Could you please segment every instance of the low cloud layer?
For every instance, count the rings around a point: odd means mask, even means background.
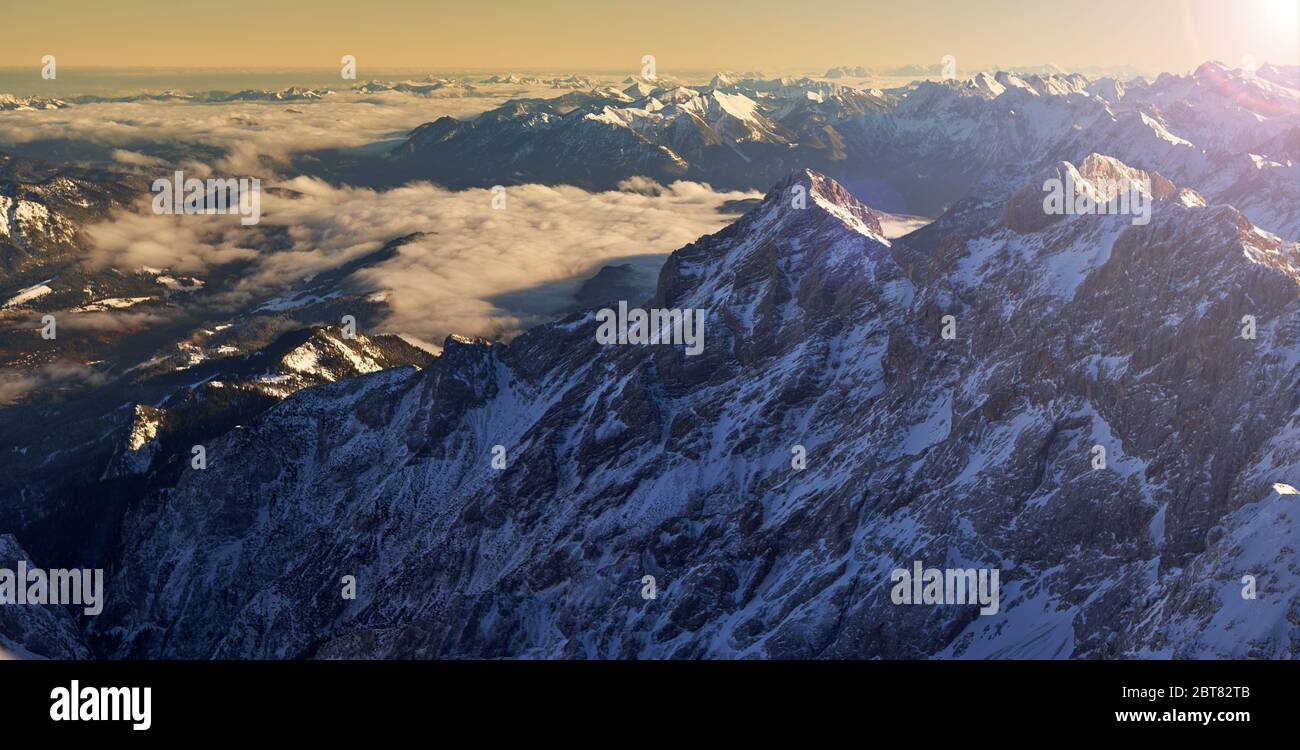
[[[108,102],[84,104],[51,110],[0,111],[0,149],[18,149],[38,141],[67,141],[104,147],[103,159],[126,169],[151,167],[166,161],[202,177],[210,172],[223,175],[264,175],[284,167],[294,154],[321,149],[352,148],[386,142],[390,148],[416,126],[447,114],[465,120],[503,103],[515,92],[503,91],[497,96],[428,98],[396,92],[369,94],[338,92],[318,101],[194,103],[167,101]]]
[[[0,370],[0,406],[5,406],[21,400],[27,394],[34,391],[101,384],[104,379],[102,375],[83,365],[71,362],[54,362],[32,371],[25,372]]]
[[[394,238],[420,232],[425,236],[403,245],[395,257],[352,274],[352,292],[385,292],[391,314],[383,329],[435,343],[450,333],[507,337],[572,302],[570,295],[579,282],[610,261],[665,254],[722,227],[736,216],[720,210],[730,202],[759,197],[755,193],[717,192],[701,184],[682,182],[660,187],[641,180],[618,191],[592,192],[573,187],[518,186],[507,189],[504,208],[494,208],[494,192],[484,189],[451,191],[422,182],[387,191],[337,187],[302,176],[277,185],[286,191],[263,190],[261,224],[242,228],[236,216],[130,214],[91,228],[96,263],[126,269],[153,267],[202,276],[236,260],[250,262],[236,285],[219,300],[230,310],[248,309],[304,280],[375,251]],[[268,232],[285,232],[289,247],[272,251],[261,246]]]
[[[0,147],[49,141],[93,144],[102,159],[152,180],[180,168],[188,178],[263,176],[260,224],[242,227],[236,215],[155,215],[148,207],[153,194],[144,194],[135,208],[89,230],[94,246],[91,265],[132,270],[148,267],[207,278],[218,271],[236,271],[237,281],[215,284],[192,300],[228,315],[250,310],[306,279],[375,251],[393,239],[418,232],[426,235],[402,247],[396,256],[352,275],[347,292],[384,292],[391,312],[384,329],[437,343],[448,333],[508,337],[570,306],[576,285],[608,262],[631,260],[643,273],[656,259],[732,221],[736,203],[758,194],[714,191],[695,182],[663,186],[638,177],[614,191],[593,193],[575,187],[510,186],[504,209],[494,209],[490,190],[451,191],[421,182],[386,191],[340,187],[290,173],[294,155],[325,148],[388,148],[412,128],[441,116],[470,117],[524,92],[503,90],[500,95],[434,99],[399,93],[361,94],[343,91],[320,101],[195,103],[151,101],[76,105],[63,109],[0,113]],[[558,91],[527,92],[554,96]]]

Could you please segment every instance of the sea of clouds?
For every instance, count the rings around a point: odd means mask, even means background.
[[[385,191],[333,186],[315,178],[299,177],[274,184],[282,190],[264,190],[261,222],[255,229],[241,226],[236,216],[154,215],[143,208],[88,228],[94,245],[92,265],[122,269],[157,268],[201,276],[234,261],[248,263],[237,283],[216,302],[228,310],[250,309],[301,282],[374,252],[391,240],[418,232],[424,235],[402,245],[394,257],[353,274],[354,292],[385,292],[391,315],[383,324],[383,331],[406,334],[423,342],[437,342],[450,333],[508,338],[550,312],[557,314],[573,303],[572,292],[605,263],[665,255],[733,221],[732,201],[758,198],[757,194],[715,191],[699,183],[679,182],[663,187],[636,180],[615,191],[593,192],[570,186],[519,185],[505,189],[505,208],[494,208],[495,193],[490,189],[450,190],[423,182]],[[285,227],[290,244],[271,253],[248,246],[269,227]]]
[[[400,143],[412,128],[446,115],[467,119],[521,95],[557,96],[564,90],[495,91],[491,95],[436,98],[393,92],[374,94],[340,92],[318,101],[196,103],[171,101],[105,102],[56,109],[0,111],[0,150],[48,160],[54,154],[130,174],[144,187],[181,169],[187,177],[261,177],[261,224],[246,228],[232,215],[156,215],[149,209],[153,195],[143,189],[137,203],[86,229],[92,243],[87,268],[156,269],[201,277],[225,268],[238,269],[237,279],[211,294],[193,297],[206,313],[232,315],[251,310],[311,277],[373,252],[395,238],[423,232],[388,259],[352,274],[347,291],[383,293],[389,313],[377,332],[398,333],[433,350],[450,333],[506,339],[573,306],[576,287],[607,263],[628,262],[652,270],[668,253],[726,225],[737,216],[736,202],[757,199],[760,194],[716,191],[705,185],[681,181],[664,187],[644,179],[631,179],[616,191],[594,192],[567,186],[521,185],[506,188],[504,209],[491,189],[451,190],[421,181],[385,191],[336,185],[294,173],[294,158],[319,149],[347,149],[380,152]],[[149,326],[150,321],[129,310],[77,315],[76,325],[104,328]],[[7,378],[0,391],[17,393],[49,380],[77,379],[77,374],[53,370]],[[265,241],[267,230],[280,231],[287,240],[268,251]],[[181,295],[174,304],[191,304]]]

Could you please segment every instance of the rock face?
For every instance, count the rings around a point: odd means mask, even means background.
[[[88,659],[92,653],[83,640],[72,610],[61,605],[20,603],[0,603],[0,660],[15,658],[28,659]],[[39,567],[18,544],[13,535],[3,534],[0,538],[0,568],[12,574],[17,570],[19,561],[25,561],[29,567]]]
[[[160,402],[161,409],[137,403],[103,478],[119,478],[145,474],[168,441],[174,454],[177,450],[177,437],[201,439],[205,430],[209,435],[224,432],[241,420],[253,418],[263,410],[300,389],[387,369],[426,364],[432,356],[391,334],[369,337],[359,333],[349,337],[338,327],[317,326],[284,334],[270,345],[250,355],[219,360],[187,373],[183,380],[172,376],[174,391]]]
[[[54,404],[7,410],[0,430],[0,527],[14,533],[37,559],[85,567],[110,567],[118,545],[117,533],[123,508],[152,493],[164,493],[191,463],[193,449],[235,429],[298,390],[386,369],[423,367],[433,356],[396,336],[356,334],[350,339],[341,328],[320,326],[286,332],[255,352],[207,360],[188,368],[153,375],[134,381],[124,378],[87,395]]]
[[[126,509],[105,612],[87,625],[94,653],[114,657],[1145,657],[1300,656],[1300,497],[1272,489],[1300,475],[1300,247],[1257,229],[1231,206],[1204,206],[1171,183],[1157,191],[1147,225],[1123,215],[1069,215],[1043,223],[1009,220],[1006,200],[977,198],[958,202],[936,222],[899,240],[885,238],[877,213],[820,173],[799,171],[735,224],[676,251],[664,265],[651,307],[705,311],[704,351],[691,357],[681,345],[601,345],[590,310],[529,331],[507,346],[453,337],[428,368],[383,371],[301,390],[208,446],[208,468],[189,471]],[[975,606],[893,604],[890,573],[915,562],[938,568],[994,568],[1002,573],[999,611],[982,617]],[[1096,177],[1131,168],[1099,157],[1061,168]],[[1242,598],[1244,576],[1254,576],[1256,599]]]
[[[160,446],[159,433],[166,419],[167,411],[141,404],[135,404],[125,433],[101,479],[112,479],[142,474],[146,472],[157,454]]]

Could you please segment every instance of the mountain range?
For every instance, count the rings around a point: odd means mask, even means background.
[[[1190,75],[1163,74],[1153,81],[1087,77],[1080,74],[981,73],[967,80],[921,81],[891,90],[860,89],[821,79],[730,79],[720,75],[703,87],[635,80],[622,91],[608,87],[546,99],[520,99],[466,121],[446,116],[412,130],[406,141],[384,157],[335,156],[324,173],[349,183],[387,185],[423,178],[459,188],[535,182],[613,189],[629,177],[642,176],[665,182],[687,178],[723,188],[765,189],[794,168],[813,168],[837,179],[881,209],[932,216],[971,192],[999,194],[1058,161],[1079,161],[1091,152],[1111,155],[1194,188],[1211,199],[1236,205],[1264,229],[1300,239],[1300,68],[1265,65],[1249,72],[1207,62]]]
[[[1265,66],[1247,72],[1208,62],[1189,75],[1130,80],[1000,72],[880,91],[823,80],[716,77],[703,87],[634,77],[613,88],[578,76],[543,83],[569,91],[550,99],[517,99],[471,120],[435,119],[383,156],[314,152],[304,170],[341,182],[385,187],[425,178],[458,188],[532,182],[624,191],[679,179],[767,191],[735,223],[675,250],[652,278],[645,262],[605,266],[576,288],[565,315],[504,342],[452,334],[436,355],[382,329],[389,302],[358,278],[426,235],[399,231],[380,247],[230,309],[246,266],[236,263],[196,270],[103,265],[89,229],[130,210],[149,185],[140,172],[85,168],[0,154],[0,562],[106,569],[109,598],[99,617],[39,606],[0,607],[0,653],[53,658],[594,658],[1296,658],[1300,647],[1300,290],[1300,69]],[[1001,571],[999,608],[896,606],[890,573],[913,566]],[[703,347],[600,343],[598,309],[620,306],[703,312]],[[1047,212],[1043,188],[1057,181],[1103,197],[1118,183],[1141,186],[1151,216]],[[241,234],[240,246],[270,257],[289,248],[292,228],[266,223]],[[222,101],[312,103],[327,90],[224,93]],[[423,96],[467,83],[432,79],[364,88]],[[38,335],[45,314],[59,317],[58,339]],[[532,79],[496,76],[481,84],[536,85]]]
[[[206,439],[207,468],[146,469],[146,487],[121,506],[120,524],[105,547],[114,595],[103,614],[83,624],[84,647],[96,655],[128,658],[299,657],[1295,657],[1300,498],[1274,490],[1300,467],[1300,246],[1254,227],[1241,212],[1109,157],[1091,155],[1040,174],[1009,201],[968,197],[925,228],[891,241],[876,212],[824,174],[796,170],[735,224],[672,253],[646,306],[706,310],[704,354],[689,358],[680,346],[600,345],[591,309],[530,330],[507,345],[453,336],[424,368],[388,369],[300,390],[223,434]],[[1025,221],[1041,178],[1068,173],[1083,185],[1122,174],[1157,185],[1150,224],[1135,227],[1125,216],[1065,216]],[[1002,608],[989,618],[968,607],[901,607],[891,604],[889,571],[917,560],[940,566],[1001,568]],[[1259,599],[1238,596],[1244,575],[1259,579]],[[1257,339],[1240,337],[1245,313],[1258,318]],[[354,576],[358,597],[340,597],[343,577]],[[657,580],[656,598],[641,596],[645,575]],[[67,632],[47,624],[52,649]],[[956,322],[955,337],[940,335],[947,315]],[[1096,445],[1105,448],[1106,468],[1093,466]],[[796,446],[807,454],[804,468],[791,464]]]

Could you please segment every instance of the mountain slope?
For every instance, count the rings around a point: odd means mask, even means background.
[[[1254,228],[1235,208],[1209,205],[1159,176],[1150,224],[1133,226],[1129,216],[1067,216],[1026,223],[1006,201],[974,197],[905,239],[887,240],[877,214],[820,173],[796,172],[736,223],[671,255],[649,306],[705,310],[704,352],[690,357],[682,346],[600,345],[592,311],[533,329],[506,345],[452,337],[429,368],[386,371],[303,390],[209,445],[209,464],[127,509],[107,612],[90,624],[88,639],[98,654],[121,657],[591,656],[648,657],[909,657],[1296,656],[1293,546],[1296,499],[1271,488],[1300,471],[1294,437],[1300,405],[1300,249]],[[1002,573],[1001,609],[985,618],[972,607],[901,607],[890,602],[890,571],[919,560],[932,567],[997,567]],[[1133,168],[1102,156],[1053,167],[1093,180]],[[1233,600],[1247,571],[1263,580],[1258,600]],[[1257,316],[1257,339],[1239,337],[1244,314]],[[356,599],[340,596],[344,576],[356,577]],[[656,577],[657,597],[641,597],[645,575]],[[1092,468],[1097,445],[1106,449],[1107,468]],[[941,336],[946,314],[954,316],[955,338]]]

